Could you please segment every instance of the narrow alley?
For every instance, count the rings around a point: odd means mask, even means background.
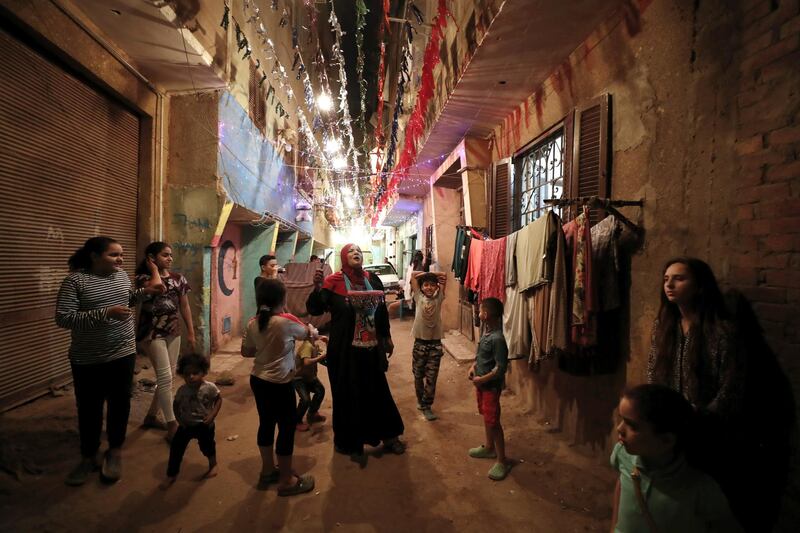
[[[255,486],[260,465],[255,440],[257,417],[247,378],[252,362],[241,357],[235,344],[215,357],[223,368],[231,368],[237,383],[221,388],[224,402],[217,426],[218,454],[221,467],[219,477],[198,482],[205,468],[196,443],[190,445],[179,480],[168,492],[159,490],[169,451],[162,432],[137,427],[153,393],[136,392],[124,457],[124,479],[109,487],[94,477],[80,492],[64,485],[61,479],[73,461],[73,450],[77,445],[76,420],[71,395],[47,398],[7,413],[0,421],[0,432],[10,448],[44,472],[20,483],[3,476],[0,528],[5,531],[298,531],[397,532],[413,530],[426,531],[606,531],[610,517],[613,471],[596,467],[591,458],[577,452],[570,444],[522,412],[513,394],[505,397],[508,454],[516,463],[506,483],[492,484],[486,478],[487,462],[467,457],[467,449],[483,441],[483,428],[475,407],[474,387],[466,378],[467,366],[446,355],[442,363],[435,407],[441,419],[428,423],[416,408],[411,363],[410,319],[392,321],[397,354],[390,361],[389,380],[406,425],[407,454],[398,456],[370,452],[364,469],[347,457],[334,453],[329,422],[297,435],[295,457],[298,471],[308,471],[316,477],[316,491],[294,498],[278,498],[274,488],[260,492]],[[330,401],[326,399],[321,412],[330,418]],[[145,369],[137,378],[153,374]],[[212,367],[211,380],[218,374]],[[322,380],[329,386],[323,369]]]
[[[453,532],[785,533],[800,529],[800,0],[0,0],[0,531],[191,531]]]

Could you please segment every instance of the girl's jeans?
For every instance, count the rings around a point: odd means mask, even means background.
[[[144,345],[155,371],[156,377],[155,397],[147,415],[154,416],[161,410],[167,423],[175,421],[175,416],[173,410],[173,370],[176,364],[181,344],[181,336],[158,338],[148,341]]]

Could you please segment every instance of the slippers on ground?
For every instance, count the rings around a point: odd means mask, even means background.
[[[479,459],[496,458],[497,456],[496,452],[492,449],[486,448],[483,444],[481,446],[469,449],[468,453],[470,457]]]
[[[298,476],[298,481],[295,485],[278,489],[278,495],[283,497],[296,495],[308,492],[313,490],[315,484],[313,476],[309,475]]]
[[[488,477],[494,481],[498,481],[503,480],[507,476],[511,469],[511,464],[498,463],[494,464],[488,473]]]

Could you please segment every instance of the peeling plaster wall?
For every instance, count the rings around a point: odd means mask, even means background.
[[[211,298],[210,265],[211,242],[225,199],[224,192],[219,189],[215,172],[217,165],[217,145],[218,99],[216,91],[197,95],[174,96],[170,99],[169,150],[167,165],[167,180],[165,198],[165,240],[172,245],[177,270],[184,274],[193,290],[188,294],[200,350],[209,354],[211,343],[209,324]]]

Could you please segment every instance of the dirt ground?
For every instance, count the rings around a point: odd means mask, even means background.
[[[0,461],[5,469],[18,472],[19,480],[7,472],[0,472],[0,531],[337,531],[348,532],[437,531],[515,531],[550,532],[607,531],[614,473],[550,434],[517,406],[516,397],[505,392],[502,401],[508,455],[517,462],[506,481],[492,482],[486,475],[492,461],[469,459],[466,450],[483,442],[482,418],[477,414],[472,384],[465,379],[466,367],[446,355],[442,362],[434,411],[442,418],[429,423],[417,412],[411,369],[410,319],[392,321],[396,352],[390,363],[389,381],[406,426],[407,454],[400,456],[370,453],[365,468],[333,452],[329,396],[320,411],[330,419],[307,433],[296,433],[295,469],[315,475],[316,489],[305,495],[279,499],[273,486],[264,492],[255,489],[260,463],[256,446],[257,414],[247,378],[252,361],[241,359],[233,346],[214,357],[211,378],[222,368],[230,368],[237,381],[232,387],[221,387],[225,403],[217,420],[217,440],[220,474],[214,479],[198,481],[207,463],[194,442],[189,446],[178,482],[166,492],[157,489],[166,469],[168,450],[163,431],[138,428],[153,393],[136,388],[124,455],[122,480],[114,485],[103,485],[96,475],[83,487],[69,488],[62,481],[77,459],[78,439],[74,398],[70,390],[60,397],[48,396],[0,416]],[[152,377],[152,369],[143,369],[135,378]],[[327,384],[326,371],[320,367],[320,377]]]

